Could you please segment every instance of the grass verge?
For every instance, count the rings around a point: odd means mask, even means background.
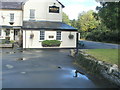
[[[115,64],[119,65],[118,62],[118,51],[120,50],[116,49],[87,49],[84,51],[88,54],[89,54],[99,60],[104,61],[111,64]]]

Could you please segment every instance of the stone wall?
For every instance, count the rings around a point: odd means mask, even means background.
[[[0,44],[0,48],[12,48],[13,46],[13,44]]]
[[[85,53],[84,50],[80,50],[78,54],[76,54],[76,50],[71,50],[70,52],[72,57],[76,58],[75,59],[75,63],[76,62],[83,67],[88,71],[92,72],[90,73],[98,74],[103,77],[107,79],[113,83],[119,86],[120,86],[120,68],[119,70],[118,65],[114,64],[113,65],[111,64],[105,63],[107,62],[97,60],[93,57],[90,55]]]

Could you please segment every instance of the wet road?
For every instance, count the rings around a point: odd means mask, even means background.
[[[86,73],[81,69],[77,67],[73,64],[73,58],[69,56],[69,50],[28,50],[24,51],[8,49],[3,49],[2,52],[2,76],[3,74],[2,82],[3,80],[2,84],[3,88],[93,88],[114,87],[116,86],[114,86],[105,80],[101,80],[92,76],[91,76]],[[76,71],[77,70],[79,71]]]
[[[83,49],[116,49],[120,48],[120,45],[107,43],[97,42],[91,41],[81,40],[79,40],[83,42],[85,46],[84,45]]]

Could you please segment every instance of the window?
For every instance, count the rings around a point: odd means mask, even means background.
[[[13,22],[14,20],[14,13],[10,13],[10,21]]]
[[[44,40],[45,38],[45,31],[40,31],[40,40]]]
[[[35,9],[30,9],[30,19],[35,19]]]
[[[57,31],[56,40],[61,40],[61,31]]]

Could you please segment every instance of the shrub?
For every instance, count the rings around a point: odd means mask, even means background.
[[[46,40],[42,42],[42,46],[45,47],[51,47],[60,46],[61,42],[57,40]]]
[[[5,37],[6,40],[10,40],[10,37]]]
[[[14,42],[14,40],[11,40],[10,43],[13,44]]]
[[[9,44],[11,42],[9,40],[3,39],[2,40],[1,44]]]
[[[1,44],[5,44],[6,40],[4,39],[2,39],[1,42]]]

